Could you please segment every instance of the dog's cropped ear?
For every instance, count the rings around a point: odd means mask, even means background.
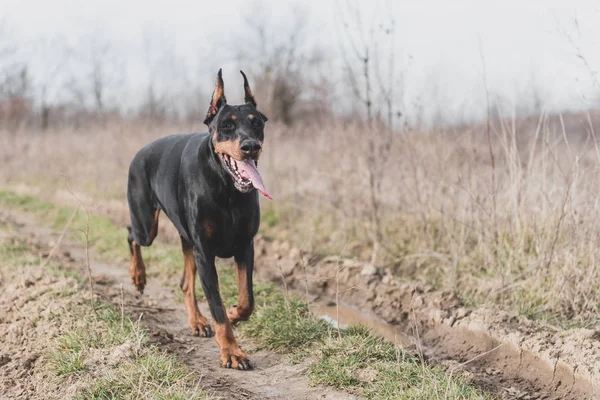
[[[226,104],[226,98],[224,94],[224,83],[222,77],[222,71],[223,70],[219,69],[216,79],[215,89],[214,89],[211,101],[204,122],[207,125],[209,125],[221,107]]]
[[[244,72],[240,70],[241,75],[242,74],[244,81],[245,102],[250,104],[257,108],[257,104],[253,94],[249,86],[249,84],[246,76]],[[258,111],[260,115],[263,120],[263,122],[267,122],[269,120],[268,119],[262,112]]]
[[[244,85],[245,99],[244,97],[245,102],[250,104],[254,106],[256,109],[257,105],[257,104],[254,97],[249,85],[247,78],[244,72],[240,70],[241,75],[242,74],[244,81]]]

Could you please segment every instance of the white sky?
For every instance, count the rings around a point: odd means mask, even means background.
[[[416,113],[414,103],[420,103],[426,118],[430,118],[434,108],[440,109],[448,120],[483,116],[482,51],[484,56],[489,90],[507,100],[509,106],[530,101],[533,88],[538,92],[545,107],[551,110],[591,108],[596,93],[600,90],[589,69],[576,54],[580,51],[593,71],[600,67],[600,2],[588,0],[414,0],[410,1],[357,1],[366,21],[375,12],[386,12],[395,17],[398,33],[396,37],[397,69],[404,74],[405,108],[408,114]],[[185,88],[198,85],[204,89],[212,83],[216,69],[223,65],[226,88],[241,86],[238,69],[252,69],[237,64],[235,48],[245,36],[244,18],[259,19],[259,13],[266,13],[266,19],[276,27],[290,25],[294,13],[298,12],[291,2],[263,1],[261,8],[248,1],[124,1],[102,0],[66,1],[0,0],[0,16],[11,27],[23,57],[32,63],[32,73],[40,79],[47,79],[60,56],[51,50],[37,51],[39,42],[61,37],[73,48],[84,48],[91,37],[99,37],[110,42],[112,50],[119,60],[113,67],[125,73],[124,82],[118,82],[111,100],[130,106],[142,97],[152,70],[161,84],[169,88]],[[339,57],[340,1],[315,0],[298,3],[308,16],[307,40],[324,45],[334,57]],[[333,87],[343,85],[342,74],[334,61],[331,73]],[[231,89],[227,93],[232,100],[239,100],[241,90]]]

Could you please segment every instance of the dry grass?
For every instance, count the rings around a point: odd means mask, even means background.
[[[449,130],[413,130],[390,135],[384,131],[336,121],[327,126],[268,127],[261,170],[275,201],[263,204],[263,230],[301,244],[306,250],[336,253],[343,249],[366,262],[373,261],[390,268],[401,278],[417,280],[455,291],[468,301],[500,303],[531,317],[594,325],[600,300],[600,274],[597,265],[600,255],[596,241],[600,236],[600,153],[594,131],[598,118],[582,116],[519,121],[499,121],[493,124],[492,147],[495,162],[493,166],[483,125]],[[98,129],[37,132],[1,133],[0,159],[3,165],[3,183],[24,182],[51,187],[62,185],[62,174],[68,178],[71,187],[101,197],[124,199],[128,162],[142,145],[165,134],[189,131],[195,127],[172,126],[168,127],[142,126],[132,123]],[[389,148],[389,157],[380,157],[383,148]]]

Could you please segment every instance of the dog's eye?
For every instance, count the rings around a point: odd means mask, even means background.
[[[252,123],[252,127],[258,129],[260,129],[262,126],[261,122],[254,120]]]
[[[223,125],[222,129],[229,131],[229,130],[233,130],[235,127],[235,126],[232,122],[228,122]]]

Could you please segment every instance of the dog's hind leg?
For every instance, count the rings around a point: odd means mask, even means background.
[[[145,235],[143,238],[139,239],[140,243],[134,238],[132,226],[128,226],[128,242],[131,255],[131,261],[129,270],[131,281],[139,292],[142,295],[146,284],[145,264],[143,260],[140,244],[147,246],[151,245],[157,235],[160,209],[154,210],[154,217],[148,230],[148,235]]]
[[[249,244],[241,248],[234,256],[238,289],[238,304],[229,308],[228,313],[228,317],[232,323],[240,321],[244,321],[248,319],[252,313],[254,308],[254,300],[252,282],[254,258],[254,251],[253,240]]]
[[[195,284],[197,268],[192,246],[183,238],[181,238],[183,255],[184,255],[184,273],[180,285],[183,292],[184,302],[188,315],[188,323],[195,336],[211,337],[213,333],[207,319],[201,313],[197,304],[195,292]]]

